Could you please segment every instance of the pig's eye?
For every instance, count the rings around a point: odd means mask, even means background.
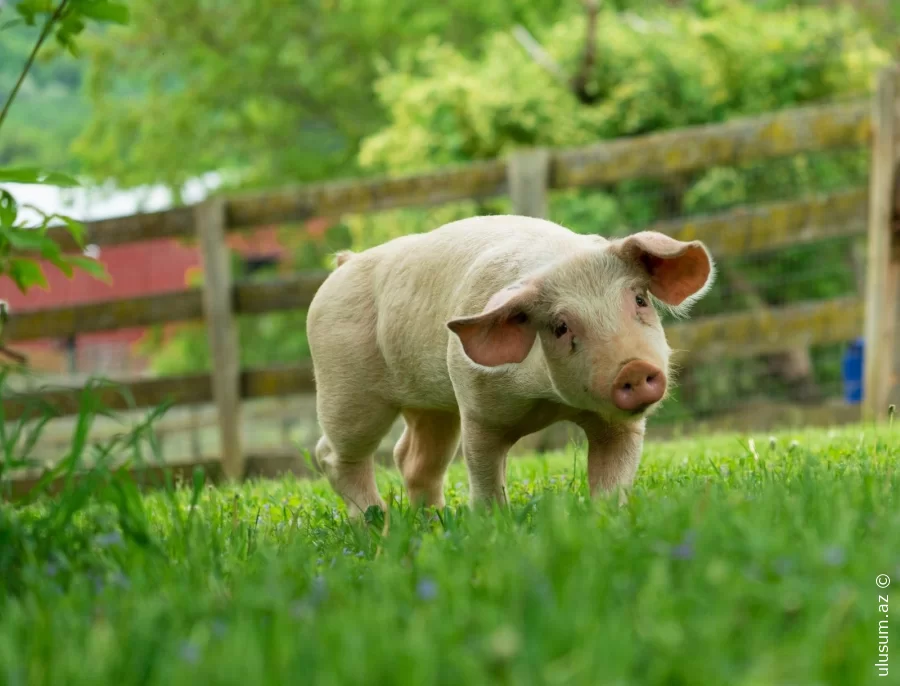
[[[553,330],[554,334],[557,338],[560,338],[568,332],[568,328],[565,322],[561,322],[555,325]]]
[[[648,304],[646,299],[644,295],[640,294],[636,295],[636,302],[637,306],[643,308],[643,307],[647,307]]]

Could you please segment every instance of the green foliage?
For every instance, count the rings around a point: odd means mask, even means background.
[[[581,65],[585,28],[581,3],[496,4],[460,2],[420,9],[411,22],[399,22],[406,4],[354,3],[295,11],[276,3],[230,3],[226,22],[214,4],[201,13],[195,3],[166,2],[136,9],[133,25],[105,36],[91,46],[96,122],[79,149],[99,176],[111,176],[124,185],[160,180],[176,187],[195,174],[212,169],[236,170],[240,185],[263,185],[360,171],[405,172],[500,156],[519,146],[566,146],[728,119],[821,100],[859,96],[867,93],[876,67],[887,59],[857,15],[848,10],[756,8],[751,3],[691,2],[678,9],[659,9],[657,3],[607,2],[599,20],[596,61],[587,84],[597,103],[586,106],[524,51],[509,31],[519,21],[532,31],[567,74],[575,74]],[[726,168],[663,183],[636,181],[605,189],[567,191],[551,195],[551,218],[578,231],[618,236],[675,215],[696,214],[859,184],[865,179],[867,158],[860,153],[800,157],[738,169]],[[759,301],[773,303],[845,293],[853,286],[840,261],[841,245],[821,250],[800,249],[771,260],[737,260],[723,269],[719,287],[694,311],[699,315],[744,309]],[[435,209],[389,212],[341,219],[357,250],[473,214],[509,211],[508,199],[459,203]],[[307,356],[302,312],[241,320],[244,364],[288,361]],[[144,341],[157,372],[174,373],[209,368],[203,327],[186,326],[167,337],[158,332]],[[788,284],[770,277],[780,269],[803,270],[828,260],[829,274]],[[735,295],[734,275],[754,285],[752,296]],[[359,83],[376,83],[377,100]],[[372,59],[349,59],[351,49]],[[734,31],[734,25],[753,26],[755,31]],[[326,264],[320,259],[294,266]],[[302,69],[304,58],[317,69]],[[171,154],[189,148],[192,155]]]
[[[57,268],[70,278],[77,268],[103,280],[109,281],[109,276],[103,264],[91,258],[63,253],[58,243],[46,234],[51,225],[62,225],[80,248],[84,249],[83,226],[69,217],[57,214],[47,214],[32,206],[27,206],[40,214],[42,220],[37,227],[18,220],[19,206],[12,194],[0,187],[0,276],[8,276],[24,294],[31,287],[47,288],[47,282],[41,264],[34,258],[38,257]],[[60,186],[78,185],[73,179],[59,173],[45,173],[31,169],[0,169],[0,182],[33,183]]]
[[[860,16],[847,8],[758,7],[742,2],[696,2],[685,8],[647,10],[640,17],[608,5],[599,17],[596,39],[597,56],[586,85],[594,104],[585,104],[556,76],[537,63],[509,32],[502,29],[487,39],[482,54],[472,57],[433,37],[404,66],[383,71],[375,89],[390,117],[390,125],[364,140],[359,158],[365,168],[393,173],[407,173],[457,163],[501,157],[517,148],[535,146],[565,147],[760,114],[788,107],[867,96],[879,67],[889,60]],[[662,220],[726,210],[738,206],[785,200],[864,184],[868,173],[868,151],[855,150],[796,156],[739,167],[725,167],[659,181],[635,180],[604,188],[559,191],[550,195],[550,218],[579,232],[619,237]],[[719,261],[718,286],[692,311],[695,317],[849,294],[857,287],[848,239]],[[785,398],[784,379],[771,377],[764,359],[750,365],[737,361],[721,361],[687,375],[692,390],[676,388],[674,402],[655,421],[702,415],[733,404],[736,391],[744,397],[763,392]],[[511,209],[506,199],[478,205],[463,202],[442,211],[403,211],[352,220],[365,229],[354,231],[354,248],[364,248],[405,233],[432,230],[447,218],[480,212],[501,213]],[[573,77],[582,67],[586,28],[584,17],[575,16],[534,32],[538,40],[564,73]],[[812,384],[832,381],[842,351],[835,346],[815,358]],[[734,31],[735,26],[753,27],[753,31]]]
[[[860,96],[869,91],[876,70],[887,58],[851,11],[829,12],[818,9],[764,12],[742,3],[705,3],[700,14],[681,9],[659,10],[644,20],[630,13],[602,12],[598,21],[597,58],[586,87],[597,103],[585,106],[571,91],[532,59],[506,30],[489,37],[480,56],[469,57],[451,45],[432,37],[403,67],[384,70],[375,88],[391,119],[389,126],[364,140],[359,158],[364,167],[402,173],[505,155],[517,147],[541,146],[562,147],[712,122],[825,100]],[[739,204],[764,202],[859,184],[868,172],[866,152],[805,156],[736,168],[713,169],[703,174],[661,182],[631,181],[612,188],[563,191],[551,195],[551,218],[577,231],[614,236],[640,229],[657,220],[724,209]],[[352,220],[366,228],[355,233],[357,249],[409,232],[437,227],[434,211],[391,212],[390,216]],[[578,72],[585,39],[584,19],[577,16],[539,31],[542,44],[567,74]],[[494,201],[478,206],[482,211],[508,211],[507,201]],[[756,27],[752,32],[734,32],[734,24]],[[457,206],[457,214],[471,210],[471,204]]]
[[[8,276],[23,293],[33,286],[46,288],[47,282],[38,257],[59,269],[70,278],[75,267],[99,278],[107,279],[108,275],[103,264],[90,258],[64,254],[57,243],[46,233],[55,220],[59,220],[79,247],[83,248],[83,227],[73,219],[60,215],[49,215],[35,207],[28,207],[40,215],[41,221],[36,227],[21,219],[19,204],[8,190],[0,188],[0,277]],[[1,31],[8,31],[21,24],[31,27],[42,25],[32,50],[0,111],[0,129],[43,44],[50,36],[74,55],[77,51],[75,39],[86,28],[86,20],[124,22],[129,14],[124,6],[104,0],[60,0],[56,3],[39,0],[20,0],[14,8],[19,18],[2,23]],[[0,183],[40,184],[70,187],[79,185],[77,181],[63,174],[43,171],[33,168],[0,168]]]
[[[513,0],[460,0],[423,4],[414,0],[360,0],[293,3],[282,0],[166,0],[132,5],[133,19],[127,28],[111,30],[90,44],[91,68],[89,84],[95,106],[91,122],[74,149],[96,179],[112,178],[122,187],[159,182],[178,190],[186,180],[208,171],[235,171],[242,187],[354,174],[357,143],[384,123],[384,116],[371,88],[378,63],[397,64],[428,35],[437,34],[470,53],[489,30],[519,22],[538,27],[577,5],[576,0]]]
[[[736,435],[649,445],[628,503],[586,497],[583,450],[550,457],[510,460],[509,511],[468,511],[464,466],[452,465],[446,489],[449,507],[437,512],[410,510],[395,471],[379,473],[380,488],[391,504],[389,528],[375,515],[369,526],[348,524],[342,505],[323,481],[303,482],[290,478],[209,489],[194,485],[137,498],[140,516],[160,553],[128,534],[105,507],[83,508],[71,526],[58,529],[51,545],[23,559],[16,595],[0,593],[0,663],[10,684],[199,684],[285,683],[334,684],[680,684],[875,683],[879,620],[886,619],[891,637],[900,627],[896,612],[880,612],[875,576],[900,577],[900,520],[893,497],[900,485],[897,436],[888,429],[850,427],[845,430],[778,434],[774,445],[758,434],[754,448]],[[58,502],[42,500],[4,514],[22,531],[24,522],[45,520]],[[68,560],[77,550],[77,575],[56,560],[60,550]]]
[[[586,86],[597,104],[585,107],[566,86],[537,64],[506,30],[489,37],[482,56],[470,58],[448,43],[432,38],[401,68],[385,70],[375,88],[390,117],[390,125],[364,141],[360,157],[363,166],[410,172],[467,160],[492,159],[520,146],[572,146],[613,138],[724,120],[739,115],[750,115],[825,99],[865,94],[872,85],[876,67],[888,60],[852,12],[811,9],[779,13],[758,11],[743,3],[730,2],[706,18],[683,10],[660,10],[648,19],[607,11],[600,14],[596,39],[597,57]],[[566,73],[573,75],[580,69],[585,33],[584,19],[578,16],[545,28],[537,34],[545,48]],[[734,31],[734,25],[753,26],[753,31]]]
[[[79,61],[59,58],[65,49],[54,41],[47,41],[40,51],[16,99],[16,106],[9,112],[6,124],[16,135],[0,135],[0,165],[36,165],[76,174],[78,170],[77,162],[68,149],[87,121],[89,113],[89,101],[81,91],[83,66]],[[0,29],[0,94],[10,93],[18,79],[39,34],[38,27],[28,27],[21,22],[7,30]],[[5,11],[0,8],[0,25],[4,24]]]
[[[91,427],[98,416],[111,416],[100,397],[101,391],[109,391],[110,385],[93,381],[79,391],[78,412],[68,452],[54,465],[44,468],[31,457],[48,424],[58,415],[52,407],[32,398],[16,398],[7,385],[8,371],[0,371],[0,466],[0,598],[10,598],[25,591],[36,573],[53,577],[56,583],[64,586],[80,578],[107,574],[116,568],[116,559],[100,560],[92,553],[101,538],[115,528],[115,536],[151,552],[160,552],[151,537],[149,523],[136,484],[121,468],[140,467],[159,458],[158,445],[152,436],[152,427],[167,408],[162,406],[152,411],[137,425],[104,442],[91,441]],[[20,506],[44,500],[40,508],[16,509],[8,503],[10,479],[25,475],[30,471],[41,475]],[[20,419],[9,421],[5,415],[5,401],[15,399],[25,407]],[[47,501],[53,481],[62,483],[61,494]]]
[[[256,368],[282,364],[296,364],[299,360],[308,359],[310,355],[306,332],[306,310],[299,310],[237,319],[240,342],[240,359],[242,368]],[[168,334],[155,329],[144,336],[138,343],[138,351],[151,357],[151,369],[157,374],[165,376],[210,371],[211,367],[207,332],[204,323],[192,323],[178,326]]]

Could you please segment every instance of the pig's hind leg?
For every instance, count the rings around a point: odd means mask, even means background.
[[[411,502],[440,508],[444,506],[443,484],[446,471],[458,448],[460,431],[460,420],[458,414],[441,411],[404,409],[402,413],[407,425],[393,452],[397,466],[404,478]]]
[[[343,388],[340,392],[330,392],[326,385],[317,392],[317,409],[320,423],[324,434],[316,446],[316,458],[332,487],[345,501],[352,516],[358,516],[374,504],[385,510],[385,504],[378,492],[375,479],[374,452],[398,415],[398,409],[388,404],[382,399],[356,389]]]

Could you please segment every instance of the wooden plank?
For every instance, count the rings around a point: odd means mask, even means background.
[[[649,227],[682,240],[702,239],[717,258],[740,256],[841,236],[860,234],[865,231],[868,202],[866,190],[856,189],[797,201],[738,208],[723,213],[657,223]],[[66,337],[75,334],[202,319],[202,295],[199,288],[172,293],[58,308],[52,308],[12,314],[5,328],[7,342]],[[249,315],[308,307],[314,294],[330,272],[316,269],[277,279],[237,283],[234,287],[234,309],[238,314]]]
[[[693,322],[675,324],[667,327],[666,335],[670,345],[677,352],[673,359],[679,362],[704,362],[724,357],[739,358],[782,351],[794,347],[844,342],[857,338],[863,330],[863,303],[854,296],[821,301],[803,303],[776,308],[706,317]]]
[[[194,224],[193,207],[181,207],[163,211],[140,214],[84,223],[86,234],[85,244],[92,244],[100,246],[110,246],[168,238],[185,238],[194,236]],[[67,251],[77,250],[77,246],[67,231],[60,227],[55,227],[48,233]]]
[[[205,373],[180,376],[110,382],[93,388],[100,403],[108,409],[122,411],[155,407],[167,402],[177,405],[193,405],[213,402],[211,377]],[[308,361],[297,365],[272,367],[242,371],[240,377],[241,398],[247,399],[296,395],[315,392],[315,386],[312,366]],[[6,421],[19,420],[30,407],[32,412],[37,402],[43,403],[53,408],[62,416],[78,414],[80,388],[56,386],[30,392],[8,393],[2,402]]]
[[[364,213],[407,207],[423,207],[443,204],[455,201],[486,198],[504,194],[506,190],[506,168],[502,160],[476,163],[413,176],[346,181],[320,184],[234,197],[228,201],[228,223],[230,229],[240,229],[276,223],[302,221],[316,217],[338,217],[345,214]]]
[[[538,218],[549,218],[547,193],[551,160],[549,150],[540,148],[514,152],[508,159],[507,166],[508,181],[513,214]]]
[[[555,153],[552,187],[566,188],[609,184],[635,178],[658,178],[720,166],[736,166],[764,159],[844,147],[865,146],[870,138],[870,109],[866,102],[794,109],[758,118],[736,120],[727,123],[701,126],[601,143],[586,147]]]
[[[96,302],[66,307],[40,309],[11,315],[7,324],[7,341],[22,341],[49,338],[63,338],[76,334],[148,326],[165,322],[197,320],[203,317],[202,294],[198,289],[118,300]]]
[[[241,383],[242,397],[247,399],[295,395],[301,393],[313,393],[315,389],[313,370],[311,362],[305,362],[298,365],[272,367],[254,370],[243,374]]]
[[[283,369],[275,368],[242,372],[242,399],[254,401],[243,406],[242,419],[248,427],[277,417],[281,422],[295,424],[307,418],[310,423],[315,423],[315,398],[311,367],[300,366]],[[154,422],[154,431],[161,436],[187,435],[191,436],[190,449],[190,458],[195,459],[203,455],[198,433],[216,427],[215,407],[207,403],[173,408]],[[115,413],[114,418],[102,418],[93,424],[90,434],[91,441],[109,440],[143,420],[143,412],[137,411],[129,413]],[[42,432],[37,447],[41,453],[53,454],[71,443],[74,417],[68,417],[66,422],[53,422]],[[267,375],[278,375],[281,379],[279,388],[275,389],[280,395],[259,396],[260,392],[272,392],[272,385],[262,381]]]
[[[647,441],[666,441],[701,434],[705,435],[738,432],[745,435],[756,432],[772,432],[815,427],[831,427],[857,423],[860,419],[860,406],[844,404],[840,402],[806,405],[775,401],[739,402],[711,416],[688,419],[682,422],[658,422],[654,417],[648,421],[646,437]],[[583,432],[574,425],[563,422],[521,439],[510,452],[511,457],[531,453],[563,450],[573,441],[584,442]]]
[[[862,331],[863,305],[855,296],[765,310],[715,316],[668,326],[667,337],[671,346],[680,352],[676,357],[677,361],[694,363],[724,357],[743,357],[778,351],[799,345],[812,345],[843,342],[855,339]],[[125,382],[116,387],[105,387],[99,392],[101,403],[113,410],[135,409],[156,406],[168,400],[175,404],[201,404],[213,400],[210,377],[203,374]],[[311,363],[243,371],[240,376],[240,394],[243,399],[296,395],[315,392],[315,383]],[[14,395],[5,399],[3,404],[7,420],[19,419],[28,404],[41,399],[65,415],[76,414],[78,405],[78,389],[69,388]],[[134,400],[130,403],[118,388],[126,388]]]
[[[169,402],[178,405],[206,403],[212,401],[211,379],[206,373],[175,377],[143,379],[106,383],[90,387],[104,408],[120,411],[153,407]],[[3,401],[4,414],[7,421],[21,419],[27,411],[33,417],[36,404],[41,403],[51,407],[61,416],[77,414],[82,389],[62,386],[57,386],[31,392],[7,393]]]
[[[780,156],[867,144],[870,133],[870,109],[868,104],[855,103],[792,109],[772,115],[605,142],[576,149],[552,151],[550,187],[559,189],[612,183],[640,177],[653,178],[722,165],[734,165]],[[278,223],[301,222],[314,217],[335,217],[350,213],[364,213],[406,207],[426,207],[455,201],[493,197],[507,193],[507,168],[502,160],[490,160],[412,176],[355,180],[303,186],[236,196],[227,201],[227,230],[241,230]],[[185,207],[87,223],[88,243],[105,246],[163,238],[194,237],[193,208]],[[51,232],[68,250],[76,247],[63,230],[55,229]]]
[[[813,426],[827,427],[859,422],[860,406],[837,404],[803,406],[774,402],[745,405],[715,416],[678,424],[649,424],[647,438],[652,441],[677,439],[688,430],[692,433],[766,432]],[[205,474],[207,483],[220,484],[225,480],[218,457],[207,457],[169,463],[165,465],[147,465],[139,467],[122,468],[132,477],[140,488],[148,490],[160,487],[165,483],[163,471],[168,470],[174,484],[191,484],[195,468],[200,468]],[[274,453],[248,454],[246,478],[278,478],[288,473],[300,478],[317,478],[318,474],[311,472],[296,450]],[[583,442],[583,435],[575,426],[565,423],[559,423],[519,440],[509,455],[514,458],[526,454],[566,449],[572,439]],[[0,498],[13,501],[21,500],[33,489],[40,477],[38,473],[19,474],[0,482]],[[375,452],[378,463],[389,469],[394,469],[392,452],[379,450]],[[57,479],[49,485],[49,495],[60,493],[64,482]],[[76,476],[76,483],[84,476]]]
[[[888,413],[887,408],[894,370],[894,347],[897,334],[897,293],[900,263],[892,258],[892,225],[894,210],[895,176],[897,172],[896,146],[900,136],[900,124],[896,110],[900,86],[900,67],[892,66],[884,69],[879,75],[877,88],[872,104],[873,137],[869,203],[869,219],[866,294],[863,416],[867,420],[884,420]]]
[[[212,366],[212,392],[217,409],[220,446],[224,473],[229,479],[243,478],[245,465],[241,439],[240,356],[237,323],[232,307],[232,285],[229,249],[225,240],[225,203],[221,198],[213,198],[198,206],[195,218],[199,239],[204,276],[203,287],[203,302]]]
[[[895,168],[892,234],[891,240],[893,245],[891,266],[889,276],[892,286],[889,287],[894,299],[893,332],[893,365],[887,401],[896,407],[900,407],[900,163]],[[895,158],[900,161],[900,134],[898,134]],[[898,100],[896,110],[897,119],[900,123],[900,102]]]
[[[148,326],[166,323],[200,320],[204,317],[201,289],[189,289],[176,292],[118,300],[104,301],[73,306],[40,309],[11,315],[5,327],[7,342],[59,338],[63,338],[76,334]],[[315,292],[329,273],[323,270],[313,270],[278,279],[238,283],[233,287],[235,311],[240,314],[257,314],[292,309],[304,309],[308,307]]]
[[[684,241],[702,240],[717,258],[736,257],[839,237],[865,233],[867,223],[868,191],[864,189],[853,189],[803,200],[737,208],[727,212],[693,218],[673,220],[657,223],[648,227]]]
[[[760,402],[740,405],[720,414],[675,424],[655,424],[650,419],[647,436],[648,440],[667,440],[689,435],[739,432],[744,434],[752,432],[768,432],[795,429],[824,428],[859,423],[861,415],[860,406],[841,403],[816,405],[801,405],[783,402]]]
[[[242,315],[259,314],[277,311],[308,308],[316,292],[330,272],[323,270],[310,270],[291,275],[287,277],[262,281],[254,281],[237,284],[235,288],[235,310]]]
[[[186,484],[189,488],[196,468],[204,471],[206,482],[217,486],[226,480],[222,467],[222,461],[217,457],[211,457],[182,462],[174,462],[163,465],[151,464],[134,467],[120,467],[114,471],[124,473],[134,480],[141,490],[150,490],[163,487],[165,483],[165,475],[167,471],[175,485]],[[273,454],[248,454],[246,461],[246,471],[245,478],[276,478],[289,474],[302,478],[309,478],[315,476],[296,452]],[[0,500],[19,501],[28,495],[37,484],[41,474],[24,474],[0,481]],[[49,484],[47,491],[50,496],[60,494],[65,483],[65,479],[56,479]],[[85,478],[85,473],[77,474],[73,480],[76,484]]]

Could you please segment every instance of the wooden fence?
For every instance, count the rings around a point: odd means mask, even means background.
[[[214,373],[165,378],[142,378],[125,383],[130,399],[113,388],[103,394],[108,407],[120,409],[150,407],[167,400],[177,404],[216,403],[223,473],[233,479],[246,474],[240,417],[242,399],[312,393],[315,389],[310,365],[240,370],[236,316],[307,307],[326,272],[309,272],[266,282],[234,282],[230,270],[225,234],[268,224],[400,208],[421,207],[508,194],[516,213],[545,217],[548,190],[603,186],[631,179],[661,178],[721,166],[732,166],[796,154],[870,146],[873,168],[868,187],[798,200],[741,208],[704,217],[662,222],[649,227],[681,239],[702,239],[717,258],[741,256],[839,236],[868,234],[868,259],[865,301],[851,297],[703,318],[666,329],[672,347],[686,351],[686,357],[740,357],[780,351],[790,346],[845,342],[866,333],[864,417],[883,418],[896,381],[898,294],[900,287],[900,188],[896,169],[900,153],[900,69],[892,67],[881,73],[873,101],[797,109],[757,118],[601,143],[577,149],[523,151],[505,160],[477,163],[417,176],[322,184],[233,197],[213,198],[196,206],[95,222],[87,225],[88,242],[103,246],[160,238],[195,237],[199,240],[205,277],[203,287],[174,293],[14,314],[6,325],[5,341],[21,341],[205,318]],[[35,395],[69,414],[77,411],[77,389],[59,389],[5,399],[6,418],[16,419]],[[75,247],[61,230],[54,234],[68,249]]]

